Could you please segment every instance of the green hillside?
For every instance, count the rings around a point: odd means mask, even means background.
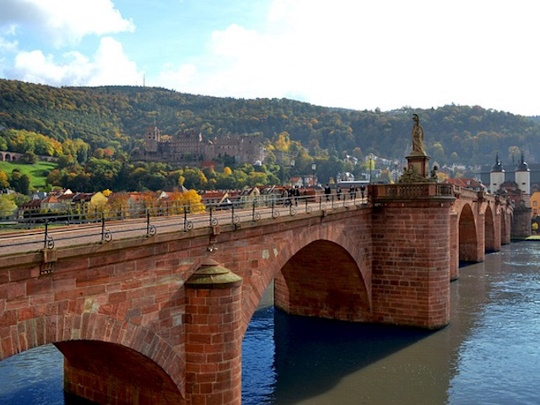
[[[22,174],[28,175],[30,179],[30,185],[32,189],[39,189],[43,190],[46,185],[46,178],[49,173],[57,167],[57,163],[47,162],[38,162],[34,164],[24,164],[4,162],[0,161],[0,170],[8,174],[12,172],[15,168],[16,169],[20,170]]]
[[[0,126],[37,132],[62,142],[68,139],[80,139],[89,144],[91,150],[111,146],[129,153],[139,145],[146,128],[155,122],[164,134],[173,134],[182,128],[194,128],[201,131],[206,138],[229,133],[262,133],[265,138],[273,141],[278,133],[287,132],[292,140],[299,141],[314,156],[325,151],[340,157],[359,147],[363,155],[370,153],[391,159],[402,157],[407,154],[410,142],[411,114],[415,112],[419,114],[426,133],[428,154],[441,163],[458,163],[471,164],[492,162],[496,151],[500,151],[504,160],[516,148],[523,148],[529,161],[537,160],[535,139],[540,132],[540,124],[529,118],[479,107],[449,105],[427,110],[405,108],[394,111],[359,111],[327,108],[285,99],[258,99],[250,100],[189,95],[159,88],[119,86],[72,88],[59,88],[0,79]]]

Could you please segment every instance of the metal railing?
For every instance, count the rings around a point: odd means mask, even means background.
[[[213,227],[220,225],[233,225],[239,228],[241,223],[256,222],[262,219],[275,219],[286,216],[294,216],[298,214],[309,214],[368,203],[366,199],[359,198],[355,195],[343,195],[339,197],[334,195],[288,197],[264,196],[218,204],[202,204],[174,205],[125,210],[81,213],[64,213],[53,215],[28,216],[20,218],[8,218],[0,219],[0,255],[43,249],[97,242],[106,243],[112,240],[143,235],[150,238],[160,232],[189,232],[196,228]]]

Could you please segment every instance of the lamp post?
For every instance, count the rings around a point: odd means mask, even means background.
[[[369,162],[369,184],[373,183],[372,182],[372,168],[374,155],[371,152],[368,156]]]
[[[313,175],[312,180],[312,185],[315,186],[316,186],[317,182],[316,181],[316,177],[315,172],[316,174],[316,168],[317,166],[314,162],[311,166],[312,171]]]

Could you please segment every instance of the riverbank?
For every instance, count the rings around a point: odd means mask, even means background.
[[[512,237],[512,241],[517,241],[515,242],[522,241],[540,241],[540,236],[539,234],[535,234],[527,237]]]

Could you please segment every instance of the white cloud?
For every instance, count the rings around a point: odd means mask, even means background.
[[[131,33],[134,29],[134,23],[125,19],[115,7],[111,0],[2,0],[2,16],[0,16],[0,25],[15,25],[27,30],[37,30],[56,47],[76,44],[86,35],[102,35],[127,31]]]
[[[122,46],[119,42],[106,36],[101,41],[99,47],[91,61],[79,52],[68,52],[63,55],[60,61],[56,60],[53,55],[44,55],[42,51],[21,52],[16,56],[13,75],[21,80],[58,86],[65,85],[118,85],[122,84],[129,85],[140,85],[142,81],[142,76],[137,70],[136,64],[128,59],[124,54]]]
[[[18,45],[18,41],[10,41],[0,37],[0,52],[13,52],[17,49]]]
[[[137,67],[135,62],[129,60],[124,53],[123,48],[121,43],[109,37],[101,39],[99,48],[95,55],[95,59],[92,72],[93,76],[88,78],[88,85],[120,84],[125,85],[142,85],[142,74],[137,71]]]
[[[485,107],[510,111],[523,110],[523,93],[533,85],[536,92],[540,92],[540,85],[535,82],[539,65],[534,54],[534,39],[539,37],[540,27],[535,20],[540,10],[540,3],[527,0],[509,7],[507,1],[495,0],[488,3],[459,0],[444,3],[420,0],[405,2],[398,0],[360,2],[345,0],[275,0],[270,7],[266,24],[250,30],[235,24],[213,33],[206,55],[190,62],[193,72],[178,90],[202,94],[239,97],[291,97],[322,105],[356,108],[374,108],[391,109],[407,105],[426,108],[455,102],[463,104],[479,104]],[[163,83],[163,87],[175,87],[174,83]],[[540,112],[540,105],[535,105],[536,113]]]
[[[170,66],[160,73],[158,80],[158,86],[181,89],[185,87],[187,84],[192,83],[197,74],[197,67],[193,64],[185,64],[176,69],[175,69]]]

